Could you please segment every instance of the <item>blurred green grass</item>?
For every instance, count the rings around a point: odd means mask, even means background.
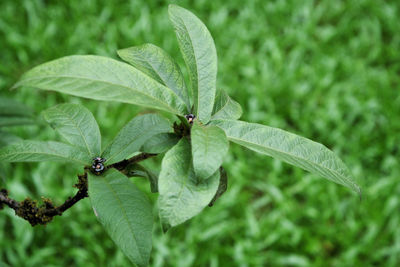
[[[232,145],[230,155],[224,163],[229,175],[229,190],[214,206],[190,221],[164,235],[156,222],[151,266],[398,266],[400,262],[400,186],[399,182],[400,100],[399,94],[400,68],[400,2],[365,0],[343,1],[238,1],[171,1],[191,10],[205,22],[214,37],[219,57],[218,86],[227,90],[244,108],[243,119],[282,128],[323,143],[340,155],[358,178],[364,192],[362,201],[347,189],[285,164]],[[105,142],[111,139],[122,125],[143,109],[123,104],[92,101],[27,89],[15,91],[8,90],[23,72],[36,65],[55,58],[75,54],[98,54],[116,58],[116,49],[149,42],[163,47],[184,67],[173,31],[168,21],[166,1],[138,1],[74,0],[62,2],[39,0],[1,0],[0,5],[0,94],[10,96],[32,107],[37,114],[56,103],[79,102],[88,107],[98,119]],[[96,220],[87,198],[47,226],[31,228],[28,223],[14,216],[12,210],[6,209],[0,212],[0,261],[11,266],[130,266],[128,260],[116,248]],[[21,199],[28,195],[38,199],[42,196],[54,198],[58,203],[74,192],[75,174],[81,170],[75,166],[43,164],[14,164],[6,168],[9,177],[0,185],[7,187],[15,198]],[[47,140],[60,138],[48,127],[39,121],[39,125],[9,129],[26,139]],[[143,189],[149,191],[145,182],[136,181]],[[156,195],[151,199],[156,204]]]

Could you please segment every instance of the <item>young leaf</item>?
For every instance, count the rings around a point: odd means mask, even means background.
[[[157,154],[162,153],[168,150],[174,146],[179,140],[179,138],[176,134],[172,133],[162,133],[160,134],[154,135],[153,137],[149,139],[145,142],[140,150],[140,151],[148,153],[152,153]]]
[[[170,89],[155,81],[148,76],[128,64],[104,57],[87,55],[85,56],[69,56],[45,63],[34,68],[23,75],[18,83],[14,85],[14,88],[22,86],[32,87],[44,90],[50,90],[92,99],[110,101],[129,103],[161,110],[180,115],[186,114],[187,110],[184,102]]]
[[[162,49],[152,44],[144,44],[144,45],[118,50],[117,52],[121,59],[122,59],[164,85],[171,89],[185,102],[188,109],[191,107],[188,93],[182,73],[179,67],[172,57]]]
[[[91,163],[91,157],[84,151],[76,147],[66,144],[58,142],[48,141],[35,141],[25,140],[20,142],[12,144],[1,149],[0,150],[0,161],[15,162],[36,162],[47,161],[74,162],[86,165]]]
[[[179,45],[189,72],[192,89],[193,93],[194,107],[195,112],[200,121],[205,124],[210,120],[215,98],[216,90],[217,64],[217,54],[213,39],[210,33],[204,24],[192,13],[185,9],[175,5],[169,5],[169,14],[170,20],[174,26]]]
[[[17,116],[0,116],[0,127],[8,127],[12,126],[27,125],[35,123],[33,119],[29,117]]]
[[[32,116],[33,111],[29,108],[23,104],[12,99],[3,97],[0,97],[0,115],[15,116],[33,117]]]
[[[157,193],[158,191],[158,176],[154,174],[154,173],[143,166],[137,163],[135,163],[127,166],[126,171],[125,169],[124,174],[128,177],[141,177],[146,178],[149,180],[150,184],[150,188],[152,193]]]
[[[125,125],[111,143],[106,148],[102,154],[102,157],[106,158],[107,164],[111,164],[119,161],[124,159],[134,153],[139,151],[142,146],[148,139],[157,134],[171,132],[172,130],[170,122],[166,119],[157,114],[146,114],[134,118],[126,125]]]
[[[258,124],[241,121],[225,120],[216,120],[211,123],[217,126],[224,130],[229,140],[239,144],[257,152],[279,159],[293,165],[322,176],[327,179],[343,185],[352,189],[361,195],[361,189],[356,185],[350,172],[342,161],[330,150],[321,144],[315,142],[303,137],[275,128]]]
[[[192,154],[194,171],[199,179],[205,180],[218,170],[222,163],[228,151],[229,147],[229,143],[224,131],[218,127],[213,125],[205,126],[195,121],[192,127],[191,132],[191,136]]]
[[[101,150],[101,137],[99,128],[97,123],[91,112],[83,106],[78,104],[61,104],[50,108],[43,112],[43,115],[46,121],[56,130],[71,144],[79,147],[86,151],[92,158],[100,156]]]
[[[242,109],[239,103],[238,103],[229,97],[225,90],[217,90],[217,93],[211,120],[222,119],[229,119],[236,120],[240,118],[242,114]]]
[[[197,215],[204,207],[208,205],[214,196],[217,190],[219,182],[219,171],[215,172],[209,179],[202,181],[196,177],[192,166],[191,157],[191,150],[189,141],[185,138],[182,138],[177,145],[167,152],[163,158],[161,171],[159,177],[158,185],[159,193],[159,215],[165,232],[171,227],[176,226]]]
[[[109,169],[101,176],[96,176],[89,173],[89,194],[94,212],[96,216],[112,239],[116,244],[131,261],[139,266],[147,266],[149,261],[152,244],[152,231],[153,223],[152,208],[149,201],[143,192],[142,192],[123,175],[114,169]]]

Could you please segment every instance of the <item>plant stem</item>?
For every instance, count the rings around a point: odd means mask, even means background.
[[[19,207],[19,203],[16,201],[8,197],[8,191],[5,189],[1,189],[0,192],[0,209],[1,209],[3,204],[4,204],[11,208],[15,210],[16,209]]]
[[[59,206],[54,206],[51,200],[47,198],[42,198],[44,204],[38,205],[37,201],[27,198],[20,202],[13,199],[8,196],[8,192],[5,188],[0,190],[0,211],[5,204],[7,206],[15,211],[16,215],[28,221],[33,226],[40,224],[44,225],[52,221],[54,216],[60,216],[67,210],[84,198],[88,197],[88,191],[87,172],[92,169],[86,165],[84,174],[78,176],[78,183],[74,185],[79,191],[72,197],[67,198],[63,204]],[[124,173],[124,171],[130,164],[137,163],[157,155],[158,154],[142,153],[135,156],[107,166],[106,169],[114,168]]]
[[[158,154],[145,153],[141,153],[128,159],[123,160],[119,162],[109,165],[108,165],[106,169],[113,168],[118,169],[116,170],[122,171],[129,165],[133,163],[137,163],[141,161],[145,160],[149,158],[157,156]]]
[[[78,183],[73,186],[78,188],[78,192],[72,197],[69,197],[62,205],[58,206],[54,206],[51,200],[43,197],[43,203],[39,206],[36,201],[28,198],[20,202],[17,201],[8,197],[8,191],[4,189],[0,189],[0,208],[2,208],[4,204],[11,208],[15,211],[16,215],[26,220],[33,226],[40,224],[44,225],[48,223],[52,220],[54,216],[61,216],[63,212],[64,212],[75,204],[82,199],[88,197],[87,173],[86,172],[83,174],[78,176]]]

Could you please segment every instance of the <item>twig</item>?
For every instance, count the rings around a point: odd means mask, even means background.
[[[2,209],[5,205],[14,210],[16,215],[28,221],[33,226],[40,224],[45,225],[51,221],[54,216],[61,216],[66,211],[82,199],[88,197],[88,189],[87,172],[92,169],[86,165],[84,174],[78,176],[78,183],[73,186],[79,190],[73,197],[69,197],[61,206],[55,206],[49,198],[42,198],[43,204],[39,205],[37,201],[29,198],[19,202],[9,197],[7,189],[0,189],[0,209]],[[107,166],[106,169],[114,168],[122,172],[131,164],[139,162],[155,156],[158,154],[142,153],[135,156]]]
[[[14,200],[9,198],[8,195],[8,191],[5,189],[1,189],[0,192],[0,209],[2,209],[4,204],[11,208],[15,210],[16,209],[19,207],[19,203],[18,202]]]
[[[79,189],[78,190],[78,191],[72,198],[70,197],[61,205],[52,209],[48,209],[43,213],[48,216],[53,216],[60,215],[79,201],[84,198],[88,197],[88,188],[87,177],[87,173],[86,173],[82,175],[78,175],[78,183],[73,186]]]
[[[106,169],[113,168],[118,169],[116,170],[123,171],[129,165],[133,163],[137,163],[141,161],[145,160],[149,158],[157,156],[157,154],[146,153],[142,153],[127,159],[123,160],[119,162],[109,165],[108,165]]]
[[[69,197],[62,205],[58,206],[54,206],[51,200],[43,197],[43,204],[38,205],[37,201],[27,198],[20,202],[17,201],[8,197],[8,191],[4,189],[0,189],[0,208],[2,208],[4,204],[11,208],[15,211],[16,215],[28,221],[33,226],[40,224],[44,225],[48,223],[52,220],[54,216],[61,216],[64,212],[75,204],[82,199],[88,197],[87,172],[82,175],[78,175],[78,183],[73,186],[78,188],[78,192],[72,197]]]

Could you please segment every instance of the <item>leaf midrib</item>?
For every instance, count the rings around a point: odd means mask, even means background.
[[[196,92],[196,97],[197,95],[196,104],[197,102],[196,111],[198,116],[199,114],[199,99],[200,101],[199,92],[199,84],[198,65],[197,56],[194,50],[193,45],[192,37],[189,32],[184,20],[179,17],[176,17],[176,15],[173,15],[182,22],[182,24],[186,30],[186,31],[188,34],[190,43],[190,47],[192,52],[194,56],[195,65],[196,71],[195,75],[196,77],[196,85],[197,83]],[[187,63],[189,63],[188,60],[185,60],[190,72],[190,64]],[[192,90],[194,89],[193,86],[193,81],[192,84]],[[193,75],[190,75],[190,79],[192,76]]]
[[[90,156],[94,155],[91,150],[84,135],[83,134],[83,133],[77,123],[73,120],[72,116],[70,117],[68,113],[64,111],[57,106],[56,105],[55,109],[60,111],[62,113],[66,115],[70,120],[73,124],[78,130],[81,136],[85,143],[87,149],[90,155]]]
[[[162,77],[157,71],[154,71],[156,74],[167,88],[169,88],[169,86],[167,84],[167,83],[171,77],[171,75],[172,77],[175,69],[177,73],[182,75],[177,68],[176,62],[173,62],[171,59],[173,66],[172,65],[173,70],[171,72],[170,70],[167,78]],[[184,92],[187,90],[186,87],[182,88],[177,84],[175,79],[175,86],[174,86],[177,90],[182,89],[180,90]],[[184,96],[183,95],[181,96],[173,92],[183,101],[189,110],[190,106],[187,106],[187,100],[183,99]],[[152,60],[147,62],[153,70],[156,70],[155,65]],[[165,53],[161,56],[163,56],[163,61],[159,64],[162,64],[165,60],[165,58],[169,56],[169,55]],[[173,91],[171,88],[170,89]]]
[[[215,118],[219,113],[223,111],[223,110],[228,104],[228,103],[230,100],[229,95],[228,98],[226,102],[224,104],[218,111],[213,114],[211,119],[215,119]]]
[[[78,76],[64,75],[43,75],[45,76],[41,76],[32,78],[26,78],[22,80],[12,87],[14,88],[24,84],[26,81],[39,80],[45,78],[66,78],[77,79],[86,80],[94,82],[98,82],[113,85],[111,86],[116,86],[126,88],[132,91],[150,98],[154,100],[155,102],[160,103],[162,107],[167,107],[167,110],[174,112],[172,113],[183,115],[178,111],[172,108],[171,107],[160,100],[156,98],[155,98],[151,95],[146,94],[131,87],[125,86],[127,85],[118,84],[98,79],[91,79],[83,77]],[[176,97],[180,99],[179,96],[177,96],[173,90],[161,84],[160,85],[166,88],[173,93]],[[51,89],[47,89],[53,91],[58,91]]]
[[[183,102],[187,108],[188,110],[190,107],[185,99],[183,99],[183,95],[181,96],[179,95],[167,85],[167,80],[171,77],[174,72],[170,71],[168,79],[166,79],[160,75],[155,67],[155,64],[153,64],[153,61],[148,59],[149,58],[144,58],[139,54],[140,55],[135,54],[135,56],[129,56],[128,54],[128,57],[132,62],[139,61],[144,64],[148,66],[146,66],[147,71],[152,72],[159,80],[159,81],[155,79],[149,74],[139,69],[134,66],[137,70],[141,71],[142,73],[158,83],[160,83],[164,86],[172,90]],[[165,61],[164,57],[168,57],[171,61],[173,65],[173,69],[177,71],[178,75],[182,75],[181,76],[183,80],[183,74],[179,71],[179,67],[165,51],[163,54],[162,52],[163,60],[160,64],[161,64]],[[175,87],[177,89],[182,89],[182,91],[186,92],[188,90],[183,82],[184,86],[185,87],[181,88],[177,83]],[[136,52],[139,53],[138,49]]]
[[[125,150],[133,143],[139,139],[145,136],[150,132],[153,132],[155,126],[157,130],[157,125],[151,125],[148,129],[141,134],[138,135],[131,141],[121,149],[117,152],[113,153],[115,154],[110,155],[108,160],[109,162]],[[110,143],[105,149],[103,153],[110,147],[110,149],[111,149],[114,143]],[[142,142],[144,143],[153,136],[156,134],[149,136],[150,137]],[[131,153],[138,152],[140,151],[135,151]],[[140,150],[140,145],[138,150]]]
[[[12,155],[25,154],[41,154],[45,155],[56,156],[61,158],[70,160],[81,163],[86,164],[88,163],[86,162],[84,162],[77,159],[73,158],[66,157],[58,154],[53,154],[42,152],[36,152],[25,151],[21,152],[15,153],[2,154],[6,156]],[[50,159],[49,161],[51,161]]]
[[[204,155],[208,155],[208,152],[210,144],[209,131],[207,130],[210,130],[205,128],[207,127],[204,127],[200,125],[199,124],[199,129],[201,129],[201,130],[204,134],[204,139],[205,143],[204,147],[205,149],[202,154]],[[202,172],[205,170],[202,168],[201,172]],[[202,162],[204,159],[204,157],[201,158],[203,159]]]
[[[123,205],[121,200],[118,196],[116,192],[109,183],[107,179],[107,178],[104,177],[104,181],[106,185],[110,190],[111,192],[115,197],[118,203],[121,208],[123,215],[125,218],[129,229],[135,241],[135,245],[138,251],[140,251],[139,247],[137,244],[138,242],[132,228],[128,219],[128,216]],[[138,253],[140,258],[141,258],[141,262],[144,262],[141,253]]]
[[[233,142],[238,141],[261,147],[262,148],[269,149],[273,151],[287,155],[310,163],[310,165],[315,165],[323,167],[323,168],[328,170],[333,173],[334,173],[340,177],[342,177],[358,191],[359,191],[359,187],[350,180],[349,179],[348,177],[341,174],[336,171],[308,160],[292,154],[287,153],[287,152],[269,147],[264,147],[256,143],[255,143],[241,139],[232,137],[233,136],[229,136],[227,137],[233,141]]]
[[[221,113],[219,112],[223,112],[227,113],[224,110],[228,105],[230,102],[234,104],[236,103],[229,97],[229,95],[227,95],[228,100],[225,103],[216,113],[212,115],[211,120],[217,120],[222,118],[215,117]],[[238,105],[241,109],[240,104],[236,102],[238,104],[240,105]],[[239,113],[235,111],[235,115],[237,113]]]

